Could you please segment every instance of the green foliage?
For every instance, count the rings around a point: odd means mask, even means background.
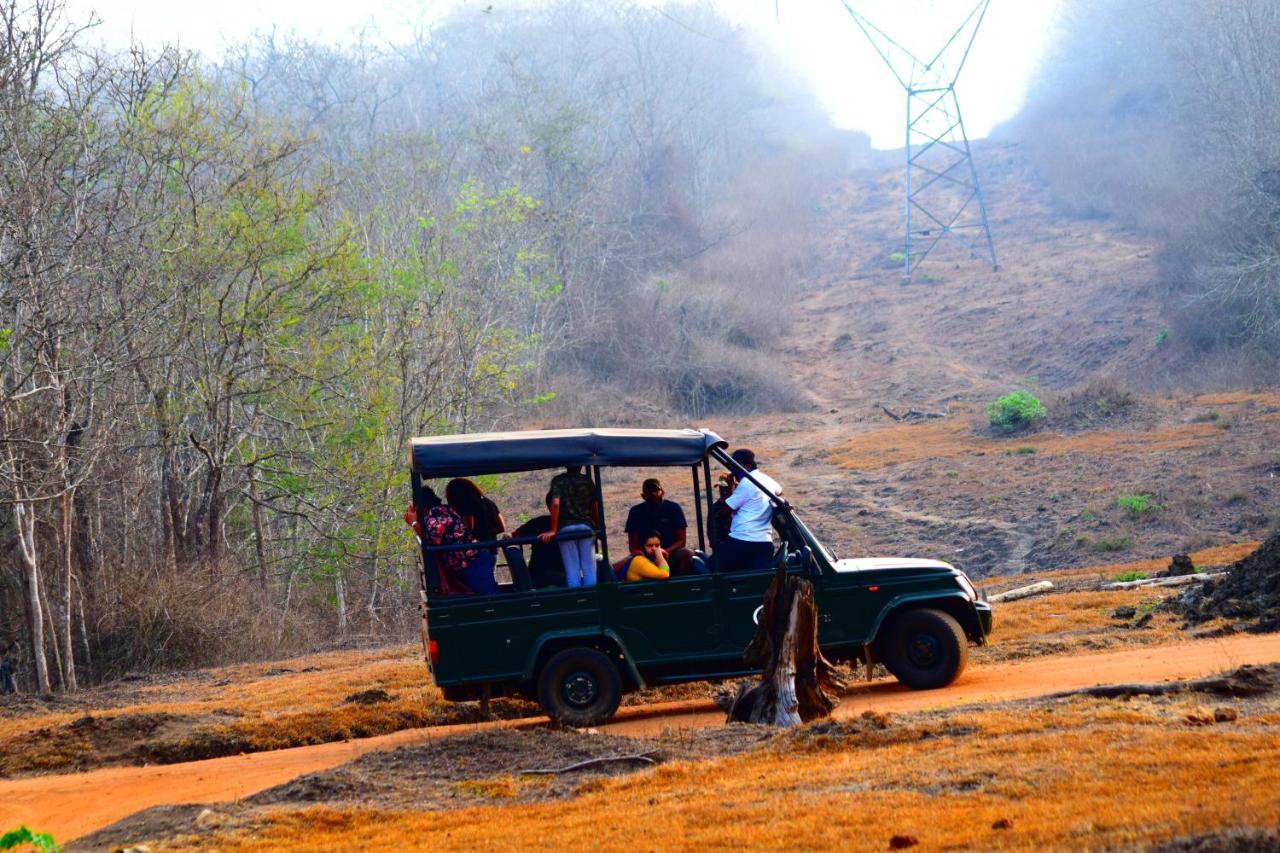
[[[15,849],[22,845],[27,845],[43,853],[56,853],[61,850],[51,834],[34,832],[24,825],[4,833],[0,838],[0,850],[8,850]]]
[[[1037,453],[1037,449],[1032,446],[1020,446],[1015,449],[1015,453],[1021,455],[1029,455]]]
[[[1154,341],[1154,348],[1159,349],[1167,343],[1169,336],[1169,329],[1166,327],[1161,327],[1156,333]]]
[[[1148,575],[1140,571],[1130,571],[1114,575],[1110,580],[1117,582],[1128,582],[1147,579]]]
[[[1119,495],[1116,500],[1116,507],[1128,511],[1134,518],[1161,511],[1163,507],[1155,502],[1153,495],[1142,493],[1144,494]]]
[[[1001,396],[987,405],[987,413],[991,426],[999,432],[1010,433],[1025,429],[1044,418],[1047,414],[1045,408],[1036,397],[1027,391],[1020,390]]]
[[[896,251],[891,253],[887,256],[888,260],[896,264],[902,264],[905,260],[905,255],[901,252]]]

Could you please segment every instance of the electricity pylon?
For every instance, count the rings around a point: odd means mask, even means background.
[[[944,237],[950,235],[960,240],[974,257],[988,255],[994,271],[998,266],[985,206],[954,88],[991,0],[980,0],[932,58],[924,61],[902,46],[855,9],[852,0],[840,0],[907,93],[905,150],[906,168],[904,275],[909,277]]]

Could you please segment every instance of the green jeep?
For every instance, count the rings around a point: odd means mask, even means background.
[[[781,540],[769,571],[718,573],[712,551],[708,573],[621,584],[610,570],[610,549],[603,517],[595,535],[599,564],[597,586],[532,589],[520,548],[536,537],[496,539],[463,547],[490,546],[502,553],[512,580],[493,595],[442,595],[435,556],[456,546],[422,544],[422,636],[434,679],[451,701],[515,694],[536,698],[552,718],[575,727],[599,724],[614,715],[623,693],[651,685],[746,676],[755,673],[741,658],[753,635],[764,594],[778,567],[811,579],[819,609],[819,644],[830,659],[866,663],[879,661],[904,684],[917,689],[939,688],[954,682],[967,664],[967,643],[984,644],[993,624],[990,606],[979,598],[966,574],[946,563],[927,559],[836,558],[814,537],[789,504],[754,481],[772,500],[774,529]],[[667,466],[689,469],[693,479],[698,554],[708,556],[709,521],[713,516],[711,461],[742,478],[753,478],[726,451],[726,442],[707,430],[584,429],[455,435],[413,439],[409,448],[414,505],[421,525],[427,512],[425,479],[548,470],[579,464],[590,474],[602,514],[605,510],[601,487],[604,469]]]

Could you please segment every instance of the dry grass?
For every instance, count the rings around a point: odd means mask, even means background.
[[[898,425],[861,434],[837,447],[829,454],[827,461],[842,468],[873,470],[895,464],[926,459],[954,458],[974,454],[1017,453],[1019,448],[1030,447],[1039,456],[1058,456],[1074,453],[1102,456],[1116,454],[1138,454],[1192,449],[1210,443],[1220,435],[1220,428],[1211,423],[1192,423],[1158,429],[1147,432],[1100,431],[1068,436],[1048,434],[1031,434],[1008,438],[991,438],[976,433],[969,419],[954,418],[917,424]]]
[[[126,750],[142,744],[122,744],[118,751],[82,736],[72,724],[90,715],[99,729],[132,718],[163,718],[166,725],[147,742],[148,760],[170,761],[262,750],[367,736],[443,721],[450,707],[431,683],[418,645],[368,650],[332,652],[274,662],[232,666],[200,671],[191,678],[135,687],[116,686],[78,695],[75,709],[15,714],[0,720],[1,769],[6,773],[43,772],[94,765],[105,759],[94,750],[116,754],[107,764],[144,757]],[[364,705],[344,701],[352,694],[374,689],[386,691],[390,701]]]
[[[1274,826],[1280,819],[1280,714],[1241,707],[1241,720],[1207,729],[1188,724],[1188,717],[1204,715],[1194,699],[1123,701],[1079,700],[956,714],[919,723],[829,727],[775,742],[775,747],[728,759],[670,764],[618,780],[594,779],[567,802],[487,806],[443,813],[411,813],[319,808],[274,812],[261,825],[184,842],[193,849],[310,851],[357,848],[505,849],[518,845],[565,849],[822,848],[886,849],[892,835],[916,836],[924,850],[948,847],[1029,849],[1132,846],[1234,826]],[[500,797],[512,785],[508,776],[485,786]],[[1006,819],[1010,829],[992,827]]]
[[[993,578],[983,585],[992,592],[1026,585],[1049,578],[1066,590],[995,605],[995,630],[991,645],[975,651],[975,659],[998,660],[1111,648],[1120,645],[1143,645],[1175,641],[1186,638],[1179,619],[1171,614],[1155,611],[1155,605],[1165,598],[1180,593],[1180,589],[1158,588],[1119,590],[1097,590],[1094,585],[1128,572],[1143,572],[1152,576],[1168,567],[1169,559],[1163,558],[1037,573],[1013,578]],[[1252,542],[1215,547],[1192,552],[1195,565],[1205,567],[1226,565],[1254,551],[1260,543]],[[1111,614],[1119,607],[1133,607],[1137,614],[1131,619],[1115,619]],[[1134,622],[1148,614],[1152,618],[1139,628]]]
[[[1105,456],[1119,454],[1140,455],[1189,450],[1212,444],[1221,437],[1222,424],[1217,420],[1166,425],[1149,431],[1103,430],[1070,435],[1061,435],[1049,432],[1033,432],[1008,438],[986,436],[981,431],[986,425],[982,407],[972,404],[957,403],[952,405],[953,417],[911,424],[898,424],[860,433],[839,444],[828,453],[826,461],[845,469],[874,470],[897,464],[927,459],[952,459],[968,455],[1017,453],[1019,448],[1033,448],[1037,456],[1059,456],[1073,454]],[[1233,392],[1159,401],[1158,406],[1168,415],[1195,409],[1211,410],[1280,405],[1280,394]]]

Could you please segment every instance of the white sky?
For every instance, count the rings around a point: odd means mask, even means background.
[[[363,3],[339,3],[310,0],[216,0],[207,3],[176,0],[68,0],[72,15],[81,16],[95,9],[103,23],[96,33],[108,44],[122,46],[132,37],[148,45],[170,40],[213,57],[228,43],[260,30],[292,31],[317,40],[345,41],[361,26],[374,25],[390,42],[405,38],[425,20],[439,18],[458,8],[480,11],[491,5],[501,7],[504,0],[375,0]],[[898,148],[903,144],[905,94],[839,0],[715,0],[725,16],[760,35],[808,78],[838,126],[867,132],[877,148]],[[970,138],[985,137],[996,124],[1013,116],[1021,106],[1031,76],[1047,43],[1060,0],[993,0],[956,88]],[[973,7],[976,0],[850,0],[856,8],[897,41],[922,56],[931,56]]]

